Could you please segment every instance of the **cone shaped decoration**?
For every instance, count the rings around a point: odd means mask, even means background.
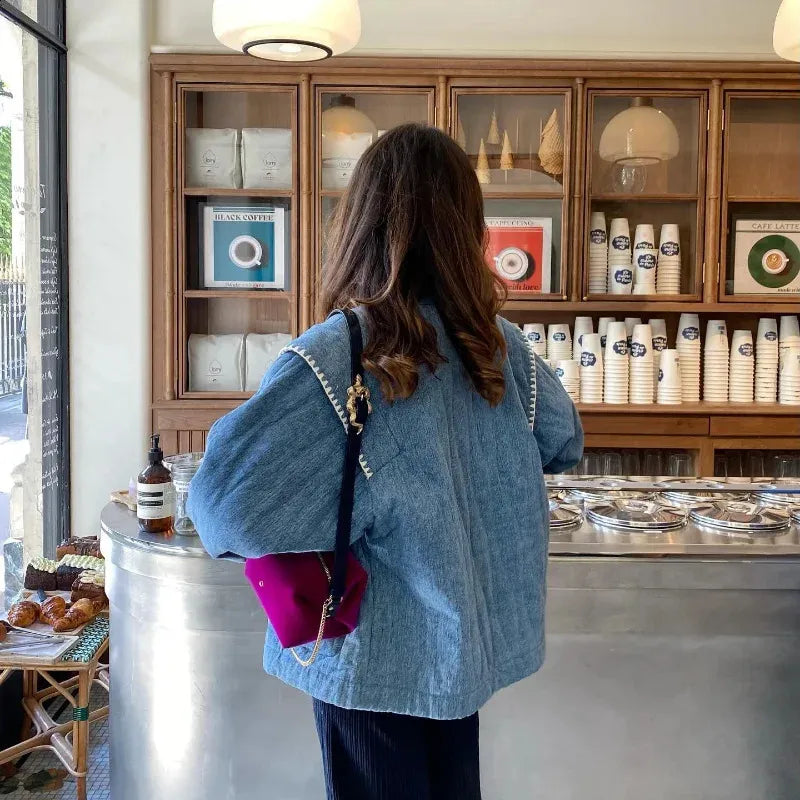
[[[541,134],[540,145],[538,154],[542,168],[548,173],[555,176],[563,174],[564,162],[564,143],[558,120],[558,113],[556,108],[552,113]]]
[[[496,112],[493,110],[486,142],[489,144],[496,145],[500,144],[500,138],[498,125]]]
[[[487,184],[491,182],[489,164],[483,139],[481,139],[479,149],[476,169],[476,173],[479,183],[483,184]]]
[[[463,124],[462,120],[459,113],[457,120],[457,130],[456,141],[466,153],[467,150],[467,146],[465,130]]]
[[[513,154],[509,135],[507,129],[504,133],[502,150],[500,158],[500,168],[505,171],[512,170],[514,167]]]

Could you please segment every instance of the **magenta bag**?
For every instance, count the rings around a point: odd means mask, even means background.
[[[362,334],[358,318],[352,310],[347,309],[342,312],[347,319],[350,339],[352,381],[346,405],[349,418],[334,553],[290,553],[269,555],[256,559],[247,559],[244,573],[256,593],[283,648],[291,648],[314,642],[314,648],[308,659],[302,659],[292,650],[295,659],[305,668],[314,662],[324,639],[341,637],[353,631],[358,623],[359,613],[368,578],[367,573],[349,549],[352,521],[355,481],[359,464],[362,430],[371,410],[369,391],[364,383],[361,356],[363,345]]]

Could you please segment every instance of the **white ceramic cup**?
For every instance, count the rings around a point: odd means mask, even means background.
[[[659,252],[659,257],[674,258],[680,257],[680,241],[679,226],[676,224],[665,224],[661,226]]]
[[[678,333],[676,339],[676,349],[680,350],[683,348],[696,347],[700,347],[700,323],[698,314],[690,313],[682,313],[679,319],[678,328]]]
[[[778,347],[778,326],[777,319],[773,318],[760,318],[757,331],[757,344],[766,344],[770,346]]]

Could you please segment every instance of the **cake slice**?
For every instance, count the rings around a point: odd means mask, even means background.
[[[53,591],[57,589],[57,571],[58,563],[40,556],[32,559],[27,566],[24,583],[24,588],[35,591],[41,589],[45,591]]]

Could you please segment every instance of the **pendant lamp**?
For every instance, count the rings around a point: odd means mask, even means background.
[[[671,119],[663,112],[653,107],[652,98],[634,97],[631,106],[613,117],[602,132],[599,145],[599,153],[602,159],[625,166],[647,166],[674,158],[679,153],[679,138],[677,130]]]
[[[225,46],[263,59],[293,62],[316,61],[348,51],[356,45],[361,35],[361,22],[358,0],[213,0],[212,25],[215,36]]]
[[[773,47],[777,55],[789,61],[800,62],[800,0],[783,0],[778,10],[773,31]]]

